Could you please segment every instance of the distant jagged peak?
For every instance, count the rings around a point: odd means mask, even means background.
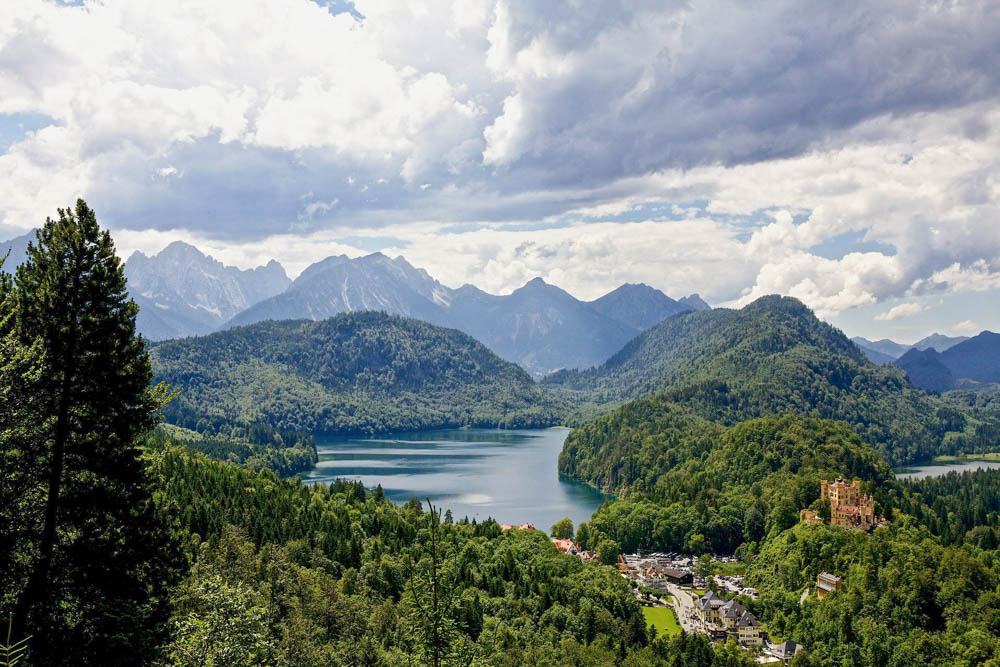
[[[540,276],[527,281],[522,287],[515,289],[510,296],[538,296],[549,295],[572,299],[578,301],[573,296],[563,289],[557,286],[547,282]]]
[[[245,270],[235,266],[229,266],[193,245],[181,240],[174,240],[158,252],[148,255],[138,250],[133,252],[128,259],[128,263],[135,265],[155,263],[159,261],[175,262],[201,265],[241,272],[245,271],[273,273],[277,274],[280,270],[280,276],[288,278],[284,268],[277,260],[272,258],[266,264]]]
[[[710,310],[712,307],[697,293],[691,293],[693,294],[678,299],[678,302],[686,305],[695,310]]]
[[[935,349],[939,352],[943,352],[952,347],[970,339],[966,336],[959,336],[951,337],[935,332],[914,343],[912,347],[921,350],[925,350],[931,348]]]

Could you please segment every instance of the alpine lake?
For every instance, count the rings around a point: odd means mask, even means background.
[[[319,460],[315,469],[301,477],[308,483],[329,482],[338,478],[359,481],[369,489],[381,484],[386,498],[402,504],[415,497],[424,502],[428,498],[443,511],[451,510],[455,521],[467,517],[478,522],[491,518],[501,523],[516,525],[528,523],[545,532],[560,518],[569,517],[575,525],[590,519],[591,514],[609,497],[588,485],[560,476],[557,471],[557,461],[569,429],[455,429],[360,436],[315,436]]]

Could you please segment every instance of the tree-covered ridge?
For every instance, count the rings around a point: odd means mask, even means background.
[[[441,617],[439,646],[442,664],[729,665],[752,664],[748,655],[713,649],[703,638],[650,642],[642,615],[625,581],[612,569],[560,554],[542,532],[513,530],[502,534],[497,523],[438,522],[416,502],[400,507],[353,483],[307,486],[296,480],[281,480],[268,471],[253,472],[161,442],[149,451],[150,468],[158,484],[157,503],[174,519],[192,566],[174,598],[171,639],[163,650],[172,665],[236,656],[231,664],[315,665],[340,664],[386,665],[431,663],[435,644],[425,611],[431,600],[423,595],[432,579],[432,556],[437,559]]]
[[[290,321],[260,323],[202,337],[166,342],[151,348],[156,377],[182,393],[165,411],[168,421],[202,432],[217,430],[213,424],[262,424],[281,430],[340,433],[355,433],[465,426],[547,426],[558,421],[554,401],[546,396],[520,367],[504,361],[464,333],[378,312],[346,313],[320,322]]]
[[[763,592],[759,600],[747,602],[774,635],[793,637],[810,650],[796,665],[994,665],[1000,658],[1000,604],[996,551],[986,551],[972,544],[943,545],[928,529],[902,518],[869,534],[822,525],[799,525],[767,541],[749,563],[746,580]],[[817,574],[823,570],[845,578],[840,590],[819,601],[813,593],[801,601],[802,590],[815,588]]]
[[[623,499],[603,505],[593,517],[589,527],[618,541],[624,550],[683,550],[698,553],[710,550],[732,552],[745,543],[758,542],[797,523],[799,509],[811,506],[819,496],[819,480],[846,475],[874,483],[892,478],[887,463],[841,422],[789,415],[760,418],[724,428],[700,419],[673,405],[669,412],[659,412],[649,421],[634,420],[641,426],[616,430],[611,447],[617,458],[589,460],[582,455],[593,450],[583,445],[588,437],[599,432],[603,419],[573,431],[560,459],[560,471],[596,484]],[[659,409],[660,404],[638,401],[614,414],[628,423],[634,412],[645,405]],[[655,424],[670,424],[665,429]]]
[[[149,437],[155,441],[173,440],[214,458],[240,464],[252,470],[270,469],[281,476],[288,476],[310,470],[319,459],[312,434],[290,431],[280,432],[264,425],[238,426],[234,425],[220,432],[206,434],[170,424],[161,424]]]
[[[628,400],[654,395],[650,400],[678,403],[709,420],[729,425],[752,418],[773,414],[790,413],[845,421],[893,464],[917,460],[942,452],[942,441],[949,430],[957,431],[949,441],[952,446],[972,447],[976,441],[974,426],[963,422],[956,428],[954,420],[940,416],[941,402],[912,387],[898,369],[871,364],[851,341],[836,329],[818,320],[804,305],[792,298],[772,296],[762,298],[740,310],[719,309],[678,315],[650,329],[601,366],[586,371],[560,373],[545,380],[558,394],[589,405],[591,413]]]

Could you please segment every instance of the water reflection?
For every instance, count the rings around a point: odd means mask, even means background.
[[[587,520],[607,497],[591,487],[559,476],[557,472],[557,459],[568,429],[522,430],[459,429],[359,437],[316,436],[320,462],[304,479],[311,482],[327,482],[336,478],[357,479],[370,488],[380,483],[389,499],[402,504],[414,497],[429,498],[446,509],[451,509],[456,520],[465,516],[481,521],[490,516],[503,523],[518,524],[528,522],[545,531],[561,517],[568,516],[577,524]]]

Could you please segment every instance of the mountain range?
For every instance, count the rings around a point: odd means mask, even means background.
[[[957,388],[977,389],[982,385],[1000,383],[1000,334],[984,331],[978,335],[940,351],[932,347],[922,350],[914,347],[893,363],[905,371],[911,383],[928,391],[942,392]]]
[[[861,337],[851,338],[852,342],[858,345],[869,359],[875,363],[889,363],[901,357],[910,350],[924,351],[930,349],[935,349],[939,352],[943,352],[953,346],[968,340],[968,337],[959,336],[955,337],[946,336],[939,333],[934,333],[910,345],[902,344],[886,338],[874,341]]]
[[[378,252],[362,257],[332,256],[310,265],[293,281],[276,261],[247,271],[224,265],[191,245],[179,241],[150,256],[135,251],[124,266],[131,295],[141,307],[136,327],[148,340],[157,341],[194,336],[268,320],[322,320],[344,312],[380,311],[457,329],[471,335],[506,360],[519,364],[537,377],[564,368],[585,368],[604,361],[644,329],[678,313],[711,308],[697,293],[677,300],[645,284],[626,284],[592,302],[582,301],[537,277],[508,295],[492,295],[468,284],[454,290],[400,257],[390,258]],[[24,259],[24,250],[33,233],[0,245],[13,247],[8,272]]]
[[[291,282],[280,264],[273,260],[266,265],[248,270],[227,266],[205,255],[193,246],[177,240],[155,255],[147,256],[139,252],[133,253],[126,262],[125,271],[131,296],[141,306],[136,326],[142,334],[152,340],[159,340],[205,334],[218,329],[238,313],[259,302],[285,290]]]
[[[603,361],[647,327],[675,314],[710,307],[695,294],[678,301],[649,286],[627,284],[594,301],[584,302],[537,277],[508,295],[492,295],[470,284],[452,290],[401,257],[391,258],[378,252],[359,258],[330,257],[310,266],[283,291],[254,305],[232,318],[227,326],[244,325],[266,320],[304,319],[321,320],[343,312],[374,310],[420,319],[437,325],[456,328],[478,339],[505,360],[515,362],[537,376],[563,368],[584,368]]]

